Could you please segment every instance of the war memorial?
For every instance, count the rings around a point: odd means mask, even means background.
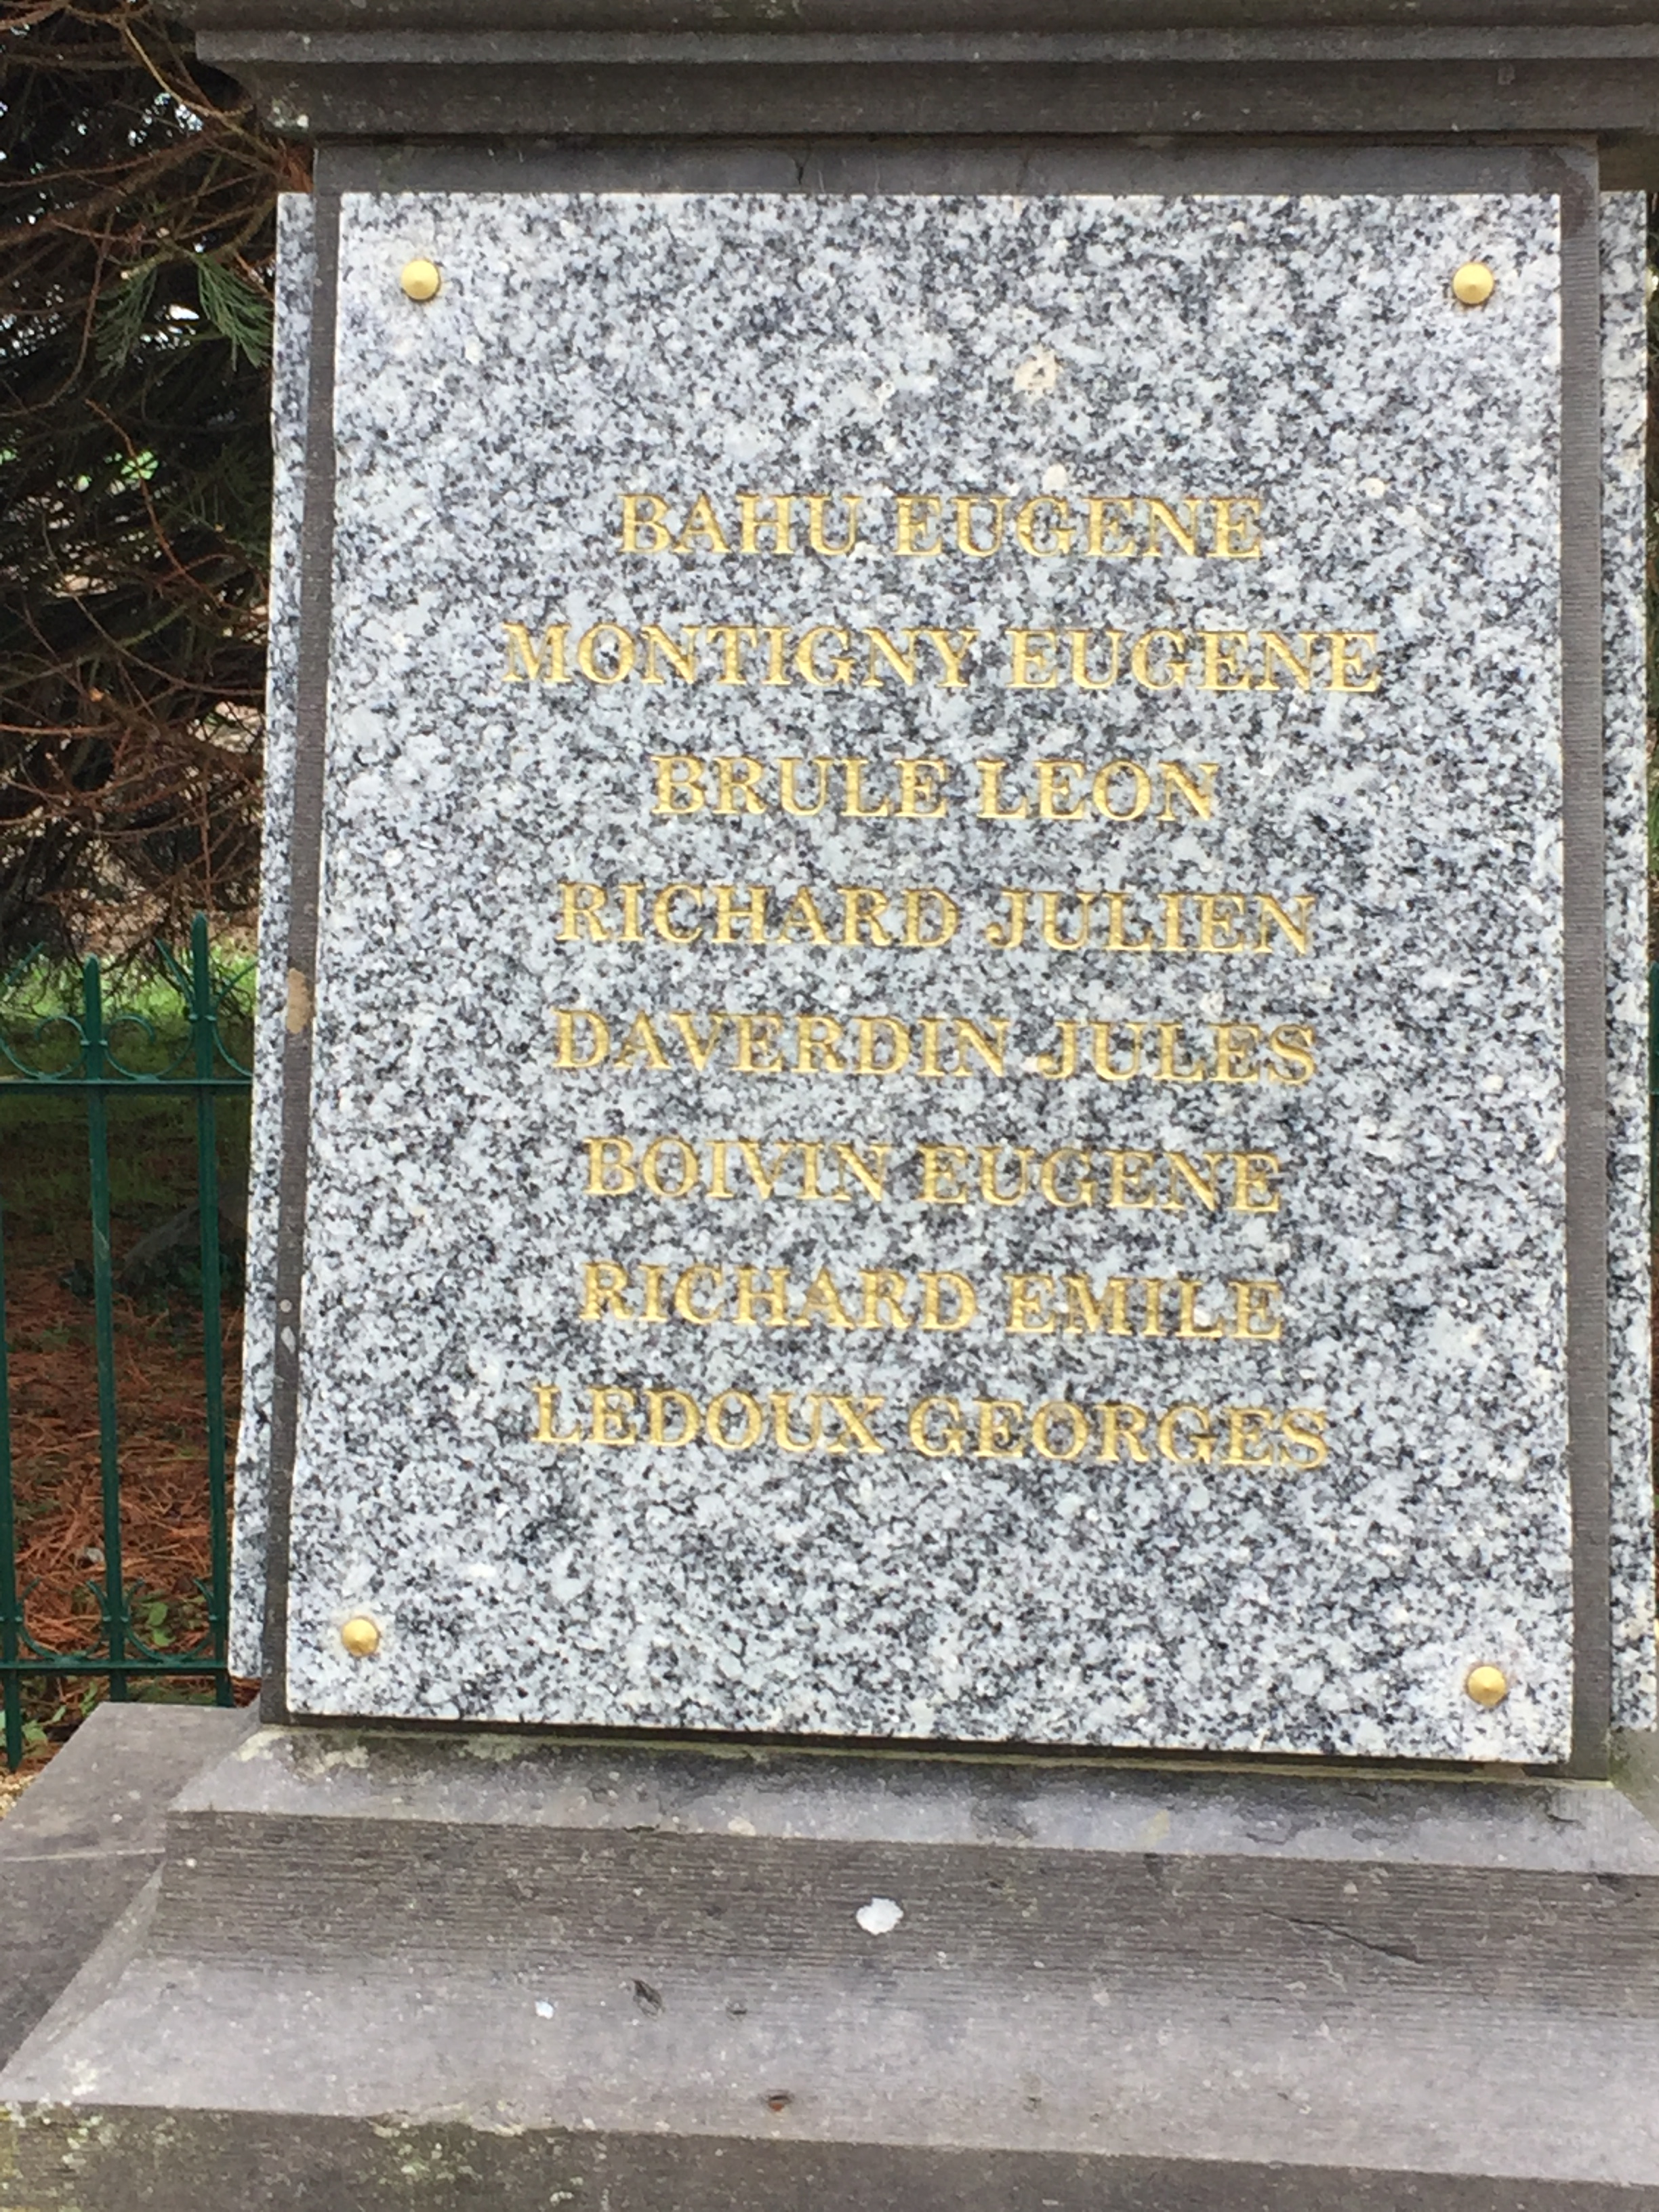
[[[261,1707],[198,1731],[134,1901],[0,2076],[5,2212],[294,2208],[882,2212],[1611,2212],[1659,2206],[1659,1850],[1650,1424],[1644,582],[1646,187],[1659,183],[1659,6],[1183,4],[665,6],[658,0],[192,0],[201,49],[316,149],[316,193],[283,204],[260,1079],[234,1633]]]

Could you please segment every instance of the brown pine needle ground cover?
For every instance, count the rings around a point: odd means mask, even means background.
[[[65,1652],[100,1648],[103,1633],[94,1587],[105,1575],[84,1104],[0,1085],[0,1199],[5,1208],[6,1309],[18,1546],[27,1632],[43,1646]],[[152,1096],[112,1099],[109,1109],[112,1249],[119,1281],[113,1309],[124,1572],[137,1634],[156,1651],[175,1651],[195,1643],[207,1625],[198,1580],[209,1578],[211,1557],[200,1273],[193,1216],[196,1176],[193,1103]],[[46,1756],[104,1692],[99,1680],[50,1675],[26,1678],[30,1759]],[[222,1279],[223,1353],[230,1450],[234,1449],[241,1330],[240,1254],[230,1222],[222,1218],[221,1235],[230,1249]],[[221,1103],[220,1173],[232,1216],[246,1180],[247,1109],[243,1098]],[[148,1698],[210,1696],[206,1679],[134,1680],[134,1693]],[[131,1257],[141,1241],[173,1222],[177,1240],[134,1272]]]

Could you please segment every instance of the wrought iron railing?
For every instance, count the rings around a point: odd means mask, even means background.
[[[249,1091],[252,1071],[233,1054],[223,1031],[228,1006],[236,1003],[243,976],[215,969],[204,916],[197,916],[185,962],[157,947],[162,978],[178,997],[184,1040],[172,1052],[155,1015],[106,1008],[101,963],[88,958],[79,973],[79,1012],[50,1011],[21,1021],[5,1018],[27,979],[27,962],[0,987],[0,1102],[19,1086],[83,1100],[88,1146],[94,1354],[101,1521],[101,1579],[88,1576],[81,1586],[97,1609],[98,1636],[83,1648],[56,1649],[31,1634],[26,1616],[30,1591],[20,1577],[10,1389],[6,1344],[3,1217],[0,1214],[0,1676],[5,1759],[15,1768],[25,1753],[25,1678],[106,1677],[109,1697],[121,1701],[151,1678],[191,1678],[209,1682],[220,1705],[234,1702],[227,1656],[228,1598],[228,1499],[221,1277],[219,1110],[224,1098]],[[205,1624],[202,1634],[175,1648],[143,1632],[146,1585],[125,1579],[122,1505],[122,1455],[116,1390],[116,1272],[112,1248],[110,1101],[116,1096],[174,1094],[193,1100],[206,1456],[209,1573],[192,1579]]]

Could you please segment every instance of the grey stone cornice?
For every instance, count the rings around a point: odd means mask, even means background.
[[[712,0],[182,0],[204,58],[246,83],[278,129],[321,138],[1041,136],[1595,137],[1615,182],[1659,180],[1659,0],[793,0],[790,5]]]

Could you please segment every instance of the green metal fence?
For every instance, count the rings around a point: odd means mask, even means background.
[[[220,1705],[234,1702],[227,1658],[228,1597],[228,1500],[222,1320],[219,1149],[221,1103],[251,1088],[251,1070],[233,1055],[222,1030],[228,1007],[243,979],[215,971],[204,916],[196,917],[185,961],[158,946],[161,974],[178,1000],[184,1042],[172,1051],[155,1014],[107,1008],[101,963],[89,958],[80,971],[78,1009],[51,1010],[23,1023],[4,1019],[27,976],[15,969],[0,996],[0,1102],[27,1090],[83,1102],[88,1148],[93,1320],[101,1519],[102,1577],[82,1584],[98,1610],[99,1634],[87,1648],[66,1650],[43,1647],[25,1624],[28,1589],[20,1582],[6,1330],[3,1216],[0,1214],[0,1676],[6,1761],[15,1768],[24,1753],[24,1678],[106,1678],[109,1697],[121,1701],[155,1677],[208,1680]],[[112,1249],[110,1107],[114,1098],[169,1093],[193,1100],[210,1566],[208,1577],[195,1578],[206,1623],[204,1633],[184,1648],[160,1649],[140,1632],[144,1585],[128,1582],[124,1571],[121,1455],[116,1387],[116,1270]]]

